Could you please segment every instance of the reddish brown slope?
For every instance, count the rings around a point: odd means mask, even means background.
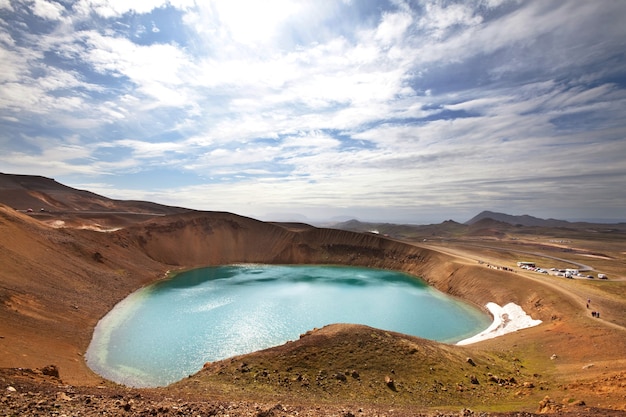
[[[102,233],[64,229],[54,229],[4,206],[0,206],[0,342],[0,367],[7,366],[39,367],[53,362],[77,378],[88,378],[92,375],[84,366],[81,356],[90,340],[91,332],[98,319],[126,294],[144,284],[162,276],[165,270],[164,266],[139,253],[129,254],[123,241]]]

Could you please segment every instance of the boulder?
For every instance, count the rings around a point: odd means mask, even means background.
[[[41,369],[41,371],[44,375],[51,376],[57,378],[59,378],[59,371],[57,366],[55,365],[48,365]]]

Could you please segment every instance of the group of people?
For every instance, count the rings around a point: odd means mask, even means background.
[[[600,316],[600,312],[596,311],[591,311],[592,317],[599,318]],[[589,299],[588,298],[586,306],[588,310],[590,305],[591,304],[591,300]]]

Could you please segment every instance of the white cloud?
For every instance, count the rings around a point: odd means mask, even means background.
[[[88,16],[91,11],[105,18],[111,18],[119,16],[129,12],[134,12],[139,14],[148,13],[156,8],[163,7],[170,3],[170,0],[136,0],[132,1],[126,0],[80,0],[73,5],[74,10]],[[179,1],[171,1],[177,6],[188,6],[191,2]]]
[[[399,41],[413,22],[413,18],[410,14],[403,12],[398,13],[384,13],[381,21],[376,30],[376,39],[381,41],[385,45]]]
[[[0,45],[0,82],[12,82],[22,80],[28,72],[30,64],[33,60],[39,59],[41,55],[40,53],[31,51],[25,48],[14,48],[14,41],[8,34],[1,37],[6,40],[5,45]]]
[[[235,42],[252,45],[269,41],[272,37],[276,36],[280,25],[291,15],[298,11],[299,3],[286,0],[268,0],[261,2],[242,0],[231,0],[227,1],[217,1],[211,2],[210,11],[216,10],[216,16],[222,28]]]
[[[153,158],[162,158],[167,154],[172,152],[177,153],[182,153],[185,149],[184,144],[173,142],[151,142],[128,139],[121,139],[123,140],[118,140],[110,144],[102,143],[98,145],[99,147],[116,146],[126,147],[131,149],[134,157],[138,159]]]
[[[44,19],[53,20],[60,20],[62,16],[65,9],[62,5],[54,1],[50,0],[34,0],[31,5],[31,8],[34,14]]]
[[[80,33],[89,46],[89,49],[85,50],[83,58],[97,70],[103,73],[111,73],[129,77],[132,81],[140,85],[144,79],[162,83],[181,84],[180,70],[188,60],[183,51],[174,45],[168,44],[158,44],[147,46],[140,46],[125,38],[106,36],[92,31]]]
[[[445,36],[450,30],[458,27],[463,28],[480,24],[482,21],[482,17],[476,14],[474,8],[468,5],[462,4],[451,4],[442,7],[439,3],[433,3],[427,2],[424,6],[424,12],[418,22],[418,26],[430,33],[437,39]]]

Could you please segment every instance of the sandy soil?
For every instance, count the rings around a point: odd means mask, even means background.
[[[483,381],[479,388],[485,397],[480,404],[456,389],[445,390],[451,410],[439,405],[441,411],[458,416],[466,403],[495,416],[498,411],[579,413],[575,415],[618,415],[626,409],[626,307],[624,285],[621,281],[593,282],[541,276],[528,272],[496,270],[485,265],[513,265],[514,253],[457,244],[434,245],[400,242],[369,234],[265,223],[226,213],[195,212],[155,217],[141,223],[127,223],[123,229],[105,233],[71,228],[55,228],[6,206],[0,206],[0,366],[4,392],[0,402],[0,409],[50,416],[53,410],[69,415],[100,415],[104,409],[111,414],[140,415],[174,414],[191,415],[415,415],[419,413],[437,415],[430,402],[431,391],[393,392],[393,397],[378,393],[375,378],[365,387],[359,405],[342,397],[318,407],[311,405],[321,400],[323,389],[293,392],[276,385],[270,395],[247,389],[242,398],[242,378],[202,385],[207,371],[189,379],[196,389],[174,387],[157,390],[130,390],[104,381],[86,366],[83,356],[96,323],[113,305],[137,288],[164,277],[171,270],[237,262],[342,264],[394,269],[414,274],[438,289],[484,308],[489,303],[516,304],[541,325],[463,347],[423,342],[414,342],[432,348],[432,356],[440,359],[437,366],[449,372],[450,378],[468,378],[466,369],[445,361],[450,355],[484,357],[494,361],[506,357],[511,360],[502,365],[502,372],[519,372],[527,376],[530,386]],[[396,360],[398,349],[392,348],[371,363],[384,369],[386,361]],[[317,350],[333,352],[337,337],[317,338]],[[274,362],[281,363],[285,350],[269,350]],[[393,348],[407,343],[402,336],[393,336],[389,342]],[[60,377],[44,375],[41,370],[54,364]],[[601,318],[591,317],[591,310],[602,312]],[[307,338],[292,343],[304,346]],[[607,260],[589,258],[588,263]]]

